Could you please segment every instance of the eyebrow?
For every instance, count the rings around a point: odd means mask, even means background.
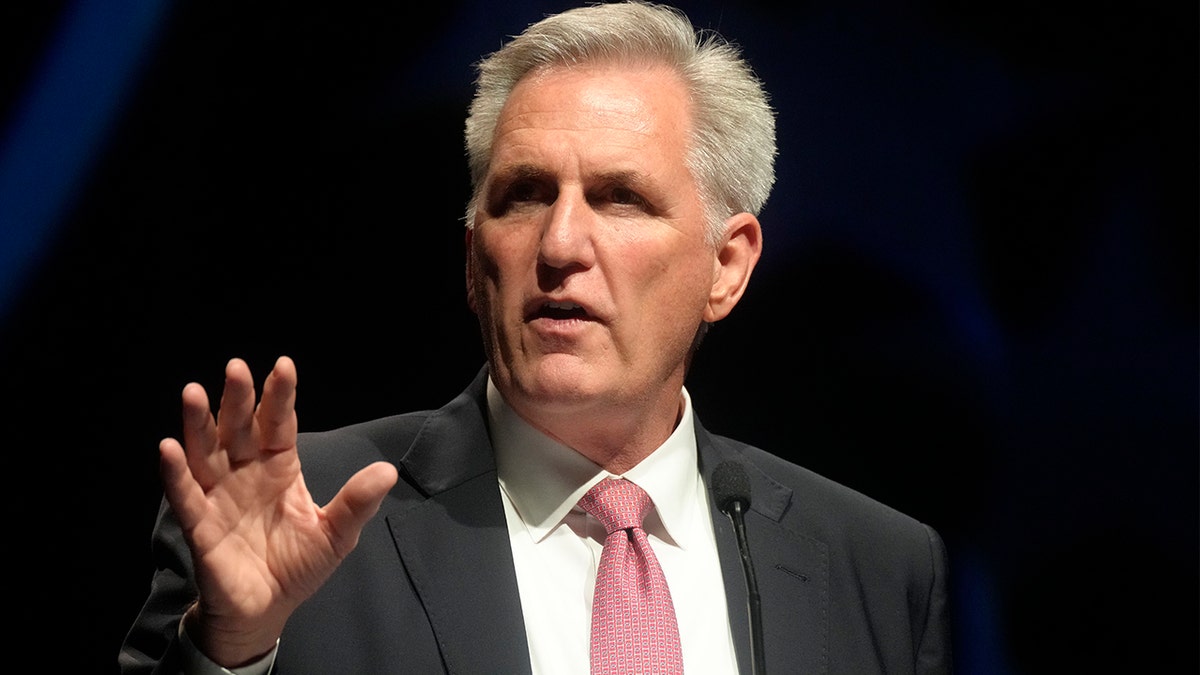
[[[522,163],[505,168],[495,173],[492,178],[491,183],[493,187],[499,184],[510,183],[517,180],[526,179],[539,179],[544,178],[549,175],[549,172],[534,165]]]
[[[634,187],[648,187],[648,177],[646,173],[638,170],[617,170],[619,171],[603,172],[594,176],[598,181],[607,184],[619,184]]]
[[[494,173],[492,183],[503,183],[523,179],[540,179],[551,176],[553,172],[529,163],[522,163],[506,167]],[[633,185],[644,185],[647,181],[647,174],[642,171],[630,169],[631,170],[618,170],[601,172],[587,176],[589,182],[618,183]]]
[[[585,176],[585,186],[621,186],[632,190],[641,196],[646,209],[654,213],[659,213],[663,197],[660,186],[656,186],[645,171],[637,169],[618,169],[610,171],[605,171]],[[496,201],[509,186],[526,180],[540,183],[555,182],[554,172],[534,164],[523,162],[502,168],[493,174],[485,193],[485,207],[490,213],[495,213]]]

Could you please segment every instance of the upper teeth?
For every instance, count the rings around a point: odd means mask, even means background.
[[[563,302],[549,301],[546,306],[549,308],[553,309],[572,310],[580,308],[579,304],[571,302]]]

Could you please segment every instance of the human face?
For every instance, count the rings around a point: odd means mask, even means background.
[[[721,271],[718,248],[706,241],[703,209],[696,184],[685,163],[690,125],[686,92],[676,76],[664,68],[586,67],[549,69],[528,75],[512,92],[497,122],[490,166],[483,185],[469,239],[468,292],[470,304],[479,317],[493,378],[508,402],[529,422],[553,433],[557,422],[569,420],[576,425],[644,424],[641,416],[653,416],[670,431],[677,415],[687,356],[701,321],[717,319],[709,298]]]

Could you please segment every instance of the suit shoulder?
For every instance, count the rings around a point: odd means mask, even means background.
[[[331,430],[301,433],[299,437],[301,450],[307,453],[319,453],[330,449],[347,447],[352,449],[360,446],[375,448],[376,452],[386,453],[397,447],[405,447],[410,443],[433,412],[428,410],[395,415],[349,425]]]
[[[779,509],[779,524],[826,542],[836,542],[850,549],[868,548],[877,553],[881,549],[907,549],[918,555],[928,555],[931,544],[941,545],[934,530],[918,520],[848,486],[759,448],[715,435],[712,440],[741,455],[749,465],[761,472],[764,482],[771,484],[775,492],[786,495],[786,505]]]
[[[338,488],[354,473],[373,462],[382,461],[398,464],[433,411],[420,411],[395,415],[324,431],[300,433],[298,439],[298,448],[306,482],[315,495]]]

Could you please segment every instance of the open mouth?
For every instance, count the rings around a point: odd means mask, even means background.
[[[542,318],[555,320],[586,319],[590,318],[586,310],[579,304],[572,302],[564,302],[550,301],[542,304],[535,309],[529,317],[530,320]]]

